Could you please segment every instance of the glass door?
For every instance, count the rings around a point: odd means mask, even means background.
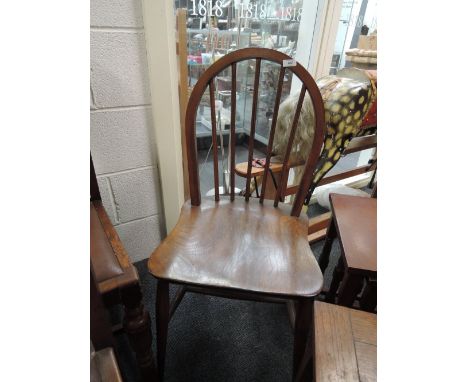
[[[346,59],[346,51],[357,48],[370,48],[371,46],[363,44],[361,35],[367,36],[371,36],[377,32],[377,21],[376,12],[377,0],[343,0],[332,60],[330,70],[330,74],[336,74],[337,71],[345,67],[353,67],[350,61]]]
[[[175,0],[175,9],[187,8],[187,56],[189,92],[203,72],[215,61],[224,55],[235,50],[247,47],[261,47],[275,49],[295,58],[307,68],[310,57],[319,7],[319,0]],[[261,69],[259,102],[257,106],[258,116],[255,139],[261,143],[266,144],[271,124],[272,106],[276,90],[273,79],[278,77],[279,68],[265,62]],[[237,68],[237,108],[241,117],[236,122],[236,131],[248,135],[250,131],[254,66],[253,62],[245,61]],[[220,102],[221,123],[229,120],[231,74],[227,70],[216,82],[216,97]],[[197,137],[201,138],[211,136],[210,111],[202,102],[198,115],[197,126]],[[285,78],[285,88],[282,93],[286,95],[297,90],[289,72]],[[230,126],[223,125],[226,132]]]
[[[377,69],[377,0],[343,0],[342,2],[339,21],[329,73],[333,75],[337,74],[342,75],[339,71],[345,68],[352,68],[376,71]],[[343,156],[340,160],[330,172],[332,174],[351,169],[368,164],[375,154],[375,149],[373,148]]]

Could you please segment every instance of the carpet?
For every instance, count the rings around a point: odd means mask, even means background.
[[[237,382],[258,381],[279,382],[290,381],[292,377],[293,343],[293,333],[289,323],[287,310],[285,304],[277,304],[234,300],[191,293],[187,293],[175,313],[169,325],[169,329],[166,359],[165,382],[212,382],[216,381]],[[143,302],[151,317],[153,337],[153,352],[156,356],[155,311],[156,279],[147,272],[147,259],[136,263],[142,286]],[[126,336],[121,334],[117,336],[117,352],[122,373],[126,381],[138,381],[138,370]],[[339,243],[335,241],[332,248],[329,268],[325,274],[325,287],[329,285],[331,278],[331,271],[336,263],[339,252]],[[312,249],[316,257],[320,254],[323,244],[323,240],[312,245]],[[114,320],[120,320],[123,312],[115,310],[112,315]],[[170,295],[174,296],[178,286],[171,286]]]

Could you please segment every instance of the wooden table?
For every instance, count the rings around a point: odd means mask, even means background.
[[[375,311],[377,301],[377,199],[373,198],[334,194],[330,194],[330,201],[333,217],[328,229],[323,249],[319,262],[322,272],[327,268],[333,240],[338,237],[341,249],[341,254],[334,272],[330,288],[326,296],[326,301],[334,302],[338,290],[337,300],[338,304],[352,307],[359,293],[363,291],[359,303],[361,308],[368,311]]]
[[[377,347],[377,314],[365,312],[327,303],[315,301],[315,360],[316,382],[344,381],[348,382],[357,381],[377,381],[377,361],[376,357]]]

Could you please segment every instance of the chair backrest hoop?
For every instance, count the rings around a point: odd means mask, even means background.
[[[192,91],[187,106],[185,121],[188,168],[191,203],[194,207],[200,205],[201,201],[197,155],[195,122],[198,106],[203,95],[210,82],[220,73],[232,65],[249,59],[264,60],[277,63],[284,69],[285,59],[290,62],[291,58],[285,54],[275,50],[263,48],[244,48],[230,53],[219,59],[202,74]],[[299,216],[303,204],[312,181],[313,171],[318,160],[323,145],[325,129],[324,105],[320,92],[313,78],[301,64],[297,63],[293,66],[287,66],[300,80],[311,98],[315,116],[315,126],[314,141],[308,158],[305,164],[304,174],[298,188],[291,213],[292,216]],[[236,127],[231,120],[231,129]],[[234,78],[231,83],[235,84]]]

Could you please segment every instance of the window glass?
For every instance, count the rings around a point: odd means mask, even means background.
[[[263,47],[278,50],[294,58],[299,55],[302,64],[306,66],[310,55],[319,1],[314,0],[175,0],[175,9],[185,8],[187,13],[186,35],[187,45],[188,85],[190,91],[206,68],[224,55],[232,51],[247,47]],[[262,143],[267,142],[271,121],[271,100],[275,97],[276,86],[272,83],[280,70],[273,65],[263,61],[260,81],[261,85],[258,104],[259,114],[255,138]],[[242,115],[236,126],[240,133],[250,134],[252,90],[254,77],[254,63],[246,61],[238,66],[237,73],[237,108]],[[230,74],[227,70],[223,76],[217,77],[216,98],[222,102],[224,113],[228,111],[230,103]],[[211,135],[209,114],[205,115],[199,111],[200,117],[197,126],[197,137],[202,138]],[[284,95],[296,90],[290,74],[286,73]],[[204,108],[204,113],[209,113],[209,108]]]

